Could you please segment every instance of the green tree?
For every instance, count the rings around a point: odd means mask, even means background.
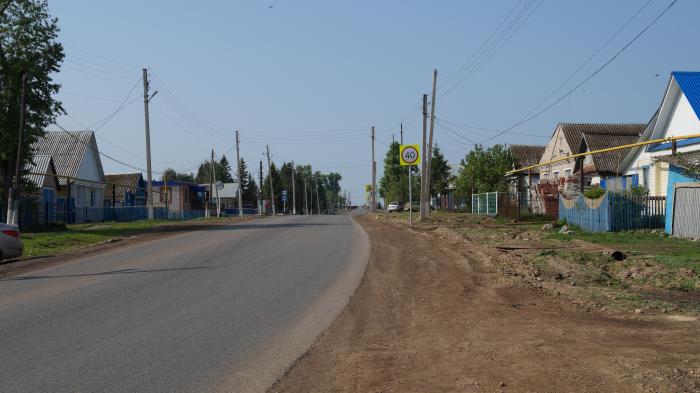
[[[400,164],[400,144],[397,142],[393,142],[387,151],[384,161],[384,172],[382,178],[379,180],[378,195],[387,201],[397,201],[402,202],[407,200],[407,190],[404,190],[404,184],[401,178],[406,176],[406,172]]]
[[[463,196],[478,193],[497,191],[507,191],[507,185],[505,173],[512,168],[513,160],[509,150],[506,146],[498,144],[485,149],[481,145],[477,145],[461,160],[459,172],[456,179],[456,186],[458,195]]]
[[[431,163],[431,196],[435,197],[439,194],[444,195],[451,182],[451,176],[449,164],[440,150],[437,144],[434,144]]]
[[[233,183],[234,180],[231,174],[231,166],[228,161],[225,155],[222,156],[216,168],[216,177],[217,181],[221,181],[225,183]],[[241,160],[241,163],[244,164],[243,160]]]
[[[19,125],[21,83],[22,75],[26,73],[28,77],[28,85],[26,97],[27,117],[22,143],[22,168],[32,160],[31,144],[44,135],[44,128],[54,122],[57,116],[64,112],[60,101],[56,100],[53,96],[59,92],[60,84],[54,82],[52,75],[59,71],[64,57],[63,46],[56,41],[59,30],[57,18],[49,16],[47,0],[4,0],[0,5],[0,198],[5,209],[15,170]]]
[[[162,177],[161,175],[161,180],[165,181],[166,179],[169,180],[183,181],[190,182],[194,182],[195,180],[194,174],[190,173],[191,174],[183,173],[177,173],[173,168],[168,168],[163,171]]]

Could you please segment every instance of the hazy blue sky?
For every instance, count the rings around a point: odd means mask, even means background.
[[[161,91],[152,101],[151,118],[154,170],[170,167],[191,172],[213,149],[235,159],[233,130],[242,132],[241,155],[254,167],[269,143],[274,161],[306,162],[323,171],[335,170],[343,174],[343,186],[352,192],[354,201],[359,203],[370,177],[370,126],[377,126],[378,178],[387,146],[404,120],[405,142],[420,142],[419,100],[422,93],[430,93],[432,70],[438,68],[441,82],[448,79],[482,45],[516,5],[512,18],[524,9],[524,23],[493,56],[464,80],[437,101],[436,115],[442,119],[489,129],[504,129],[521,118],[563,81],[618,30],[638,9],[643,11],[553,99],[575,85],[612,56],[668,5],[670,0],[643,0],[619,0],[537,1],[528,9],[529,0],[475,1],[190,1],[156,0],[142,1],[52,0],[49,9],[58,18],[67,55],[59,80],[64,84],[60,96],[70,117],[62,117],[58,123],[69,129],[84,129],[111,115],[134,87],[126,107],[96,131],[101,151],[139,167],[145,167],[142,87],[138,82],[142,66],[151,69],[153,88]],[[558,122],[647,122],[659,104],[671,70],[698,70],[700,52],[694,44],[700,36],[700,1],[680,0],[662,19],[606,69],[554,108],[510,133],[487,143],[545,144]],[[451,162],[458,162],[470,147],[456,142],[439,126],[434,137]],[[491,131],[453,128],[477,143],[495,134]],[[103,157],[106,173],[130,170]]]

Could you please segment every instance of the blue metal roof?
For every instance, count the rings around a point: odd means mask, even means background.
[[[679,72],[672,72],[672,74],[694,110],[699,120],[700,118],[700,72]]]

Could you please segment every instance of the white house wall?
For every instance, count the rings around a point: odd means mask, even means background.
[[[565,157],[572,154],[561,127],[558,126],[553,137],[551,138],[546,147],[543,155],[540,161],[542,163]],[[550,165],[540,167],[540,181],[542,182],[555,180],[555,178],[561,178],[566,177],[566,171],[569,169],[572,175],[575,164],[575,159],[570,159]]]
[[[700,120],[687,99],[674,80],[668,90],[668,94],[663,103],[659,118],[651,138],[658,139],[674,136],[681,136],[700,133]],[[639,185],[644,185],[649,191],[651,196],[666,196],[668,177],[668,163],[656,161],[654,158],[671,154],[671,149],[649,153],[645,148],[640,150],[637,156],[632,162],[629,168],[625,171],[625,175],[639,174]],[[678,152],[688,152],[700,150],[700,144],[678,147]],[[649,167],[649,184],[643,184],[643,167]]]

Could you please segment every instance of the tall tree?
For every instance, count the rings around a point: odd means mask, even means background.
[[[216,169],[216,178],[221,181],[225,183],[230,183],[234,182],[231,172],[231,166],[228,161],[225,155],[222,155],[220,160]],[[244,163],[242,159],[240,163]]]
[[[406,175],[400,164],[400,144],[397,142],[393,142],[387,151],[384,161],[384,173],[379,182],[378,195],[387,201],[397,201],[402,202],[407,200],[407,190],[403,189],[402,177]]]
[[[44,135],[44,129],[55,120],[58,115],[64,112],[60,101],[53,97],[58,93],[60,85],[53,80],[53,74],[59,71],[64,57],[63,46],[56,41],[59,29],[57,18],[49,16],[47,0],[5,0],[0,3],[0,195],[3,211],[7,208],[8,191],[11,186],[15,170],[19,127],[21,80],[24,73],[28,74],[28,85],[26,97],[26,125],[21,143],[22,153],[22,168],[32,160],[31,144]]]
[[[479,193],[497,191],[504,191],[508,188],[505,178],[505,173],[512,168],[513,160],[509,150],[506,146],[498,144],[485,149],[481,145],[477,145],[461,160],[459,172],[456,181],[457,191],[459,195],[468,195],[474,193]]]
[[[433,156],[431,162],[431,196],[436,198],[438,194],[444,195],[451,181],[451,176],[449,164],[436,143],[433,148]]]
[[[195,180],[194,174],[190,173],[191,174],[183,173],[177,173],[173,168],[168,168],[163,171],[163,176],[162,174],[161,180],[174,180],[181,181],[194,182]]]

